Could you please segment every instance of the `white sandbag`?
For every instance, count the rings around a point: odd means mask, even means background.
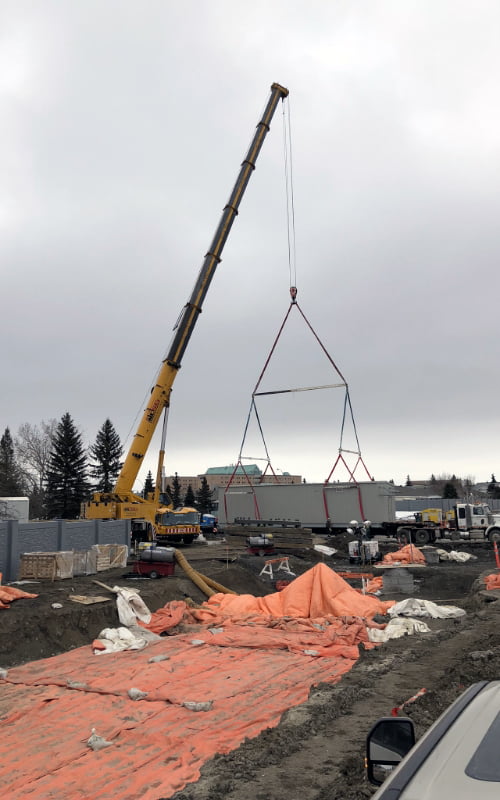
[[[135,624],[137,619],[146,624],[150,623],[151,617],[151,613],[138,593],[132,589],[115,586],[113,590],[118,595],[116,600],[119,619],[122,625],[129,627]]]
[[[454,606],[441,606],[426,600],[414,598],[409,598],[400,602],[389,608],[388,613],[391,617],[403,616],[414,617],[428,617],[436,619],[457,618],[467,614],[464,610]]]
[[[400,638],[406,635],[412,635],[416,633],[426,633],[430,632],[430,628],[424,623],[418,620],[407,618],[394,618],[388,623],[384,629],[369,628],[368,633],[369,641],[374,642],[386,642],[392,639]]]
[[[95,728],[92,728],[91,735],[87,741],[87,746],[94,751],[98,751],[113,744],[112,742],[106,740],[101,736],[97,733]]]
[[[325,545],[317,544],[315,545],[314,546],[314,550],[324,555],[331,556],[338,552],[337,549]]]
[[[143,699],[148,696],[148,693],[136,688],[130,688],[127,693],[130,698],[131,699],[135,701],[142,699]]]
[[[450,551],[449,555],[449,559],[457,562],[462,563],[466,562],[470,560],[477,560],[477,556],[467,553],[459,551]]]
[[[181,704],[187,709],[196,712],[204,711],[202,712],[210,711],[213,705],[213,701],[198,702],[196,701],[186,701]]]
[[[477,560],[477,556],[467,553],[459,551],[446,551],[442,549],[438,549],[438,553],[440,561],[454,561],[460,563],[464,563],[470,560]]]
[[[103,649],[94,648],[94,654],[98,655],[113,652],[118,652],[126,650],[140,650],[147,646],[147,639],[132,632],[128,628],[122,627],[118,628],[107,628],[101,631],[96,639],[102,644]]]

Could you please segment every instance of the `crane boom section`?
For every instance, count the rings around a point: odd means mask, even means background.
[[[181,313],[175,329],[175,333],[167,355],[161,366],[156,382],[117,481],[114,491],[115,495],[127,494],[131,492],[163,410],[170,400],[170,393],[184,353],[202,308],[203,302],[222,254],[223,249],[229,234],[264,140],[269,130],[271,121],[279,101],[288,95],[288,90],[277,83],[273,83],[269,99],[241,168],[228,202],[224,208],[217,230],[204,260],[191,296]]]

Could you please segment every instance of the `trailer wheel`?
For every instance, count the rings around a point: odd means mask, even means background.
[[[424,529],[418,529],[413,532],[415,544],[424,545],[428,544],[430,538],[428,530]]]
[[[152,579],[156,579],[160,576],[159,575],[156,571],[152,570],[154,571],[149,572],[149,577]]]
[[[493,543],[494,542],[499,542],[500,540],[500,528],[492,528],[489,532],[488,537],[489,541]]]
[[[407,544],[411,543],[412,537],[412,533],[411,529],[403,526],[397,528],[396,533],[399,538],[403,544]]]

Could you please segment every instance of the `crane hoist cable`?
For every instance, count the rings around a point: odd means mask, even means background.
[[[239,453],[238,459],[224,493],[224,504],[227,519],[227,500],[226,496],[238,469],[241,469],[252,491],[256,518],[261,518],[253,485],[242,461],[250,458],[242,455],[252,414],[254,414],[264,449],[266,465],[263,475],[270,469],[278,482],[271,461],[256,403],[256,397],[268,395],[338,388],[345,388],[338,457],[324,484],[328,483],[339,461],[344,464],[348,472],[350,480],[356,483],[355,472],[359,465],[363,466],[370,480],[371,476],[362,458],[357,430],[350,398],[348,383],[325,347],[297,302],[297,266],[295,212],[290,103],[288,96],[282,103],[284,166],[289,284],[291,302],[270,351],[253,392]],[[260,385],[293,307],[296,308],[326,356],[341,382],[318,386],[300,387],[267,391],[259,391]],[[348,450],[343,447],[346,418],[349,413],[357,450]],[[350,469],[344,457],[344,452],[358,456],[354,468]],[[327,518],[329,513],[325,494],[325,509]],[[362,500],[360,494],[360,508],[362,512]]]
[[[243,453],[251,417],[254,412],[265,452],[267,465],[264,474],[270,469],[279,484],[279,480],[273,469],[256,403],[257,397],[289,393],[330,389],[344,388],[345,392],[340,433],[340,439],[337,458],[328,476],[324,482],[324,487],[328,484],[334,471],[339,463],[344,465],[349,475],[349,481],[358,485],[358,489],[360,512],[363,518],[364,512],[360,488],[355,476],[356,471],[360,465],[364,468],[369,480],[373,479],[362,457],[358,435],[347,381],[315,331],[297,301],[297,287],[290,287],[291,302],[268,355],[251,396],[251,401],[237,463],[225,490],[224,497],[225,514],[227,519],[227,494],[238,468],[241,468],[252,491],[256,519],[260,519],[260,512],[253,484],[244,466],[243,461],[249,459]],[[260,386],[290,314],[293,308],[297,309],[305,323],[312,333],[339,378],[340,382],[321,385],[259,391]],[[346,420],[349,415],[356,443],[355,451],[343,447]],[[354,467],[350,468],[345,458],[344,453],[356,456],[356,461]],[[330,516],[326,495],[324,491],[324,500],[326,519]]]

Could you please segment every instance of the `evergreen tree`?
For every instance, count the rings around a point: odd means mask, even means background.
[[[212,493],[205,476],[202,479],[201,488],[197,491],[196,498],[196,505],[200,513],[210,513],[212,509]]]
[[[493,499],[500,499],[500,485],[496,481],[495,475],[492,473],[490,482],[487,488],[487,494]]]
[[[194,507],[196,502],[196,499],[191,484],[189,484],[188,487],[185,497],[184,501],[184,505],[187,507]]]
[[[87,460],[81,437],[70,415],[67,411],[58,423],[53,439],[47,472],[46,489],[46,506],[48,516],[69,519],[79,517],[81,502],[87,499],[90,489],[87,478]]]
[[[110,492],[113,488],[122,466],[121,458],[123,450],[119,437],[110,420],[106,419],[98,433],[94,444],[90,447],[89,452],[93,462],[90,466],[90,475],[94,482],[93,485],[94,490],[98,492]]]
[[[29,494],[29,511],[30,519],[42,519],[46,516],[45,497],[45,492],[43,488],[39,489],[37,485],[33,485],[33,487]]]
[[[170,495],[172,499],[174,509],[175,509],[181,506],[181,495],[180,482],[178,477],[178,473],[176,472],[173,479],[172,484],[172,491]]]
[[[152,475],[151,470],[149,470],[146,477],[144,484],[143,493],[143,498],[147,498],[148,494],[153,493],[155,489]]]
[[[21,496],[25,494],[26,487],[22,471],[16,459],[12,437],[9,429],[7,426],[0,440],[0,496],[9,497]]]
[[[412,481],[411,480],[409,475],[407,475],[406,485],[405,483],[405,485],[409,487],[413,485]]]
[[[450,481],[449,481],[444,484],[442,497],[445,499],[453,499],[458,498],[458,493],[456,488],[454,484]]]

